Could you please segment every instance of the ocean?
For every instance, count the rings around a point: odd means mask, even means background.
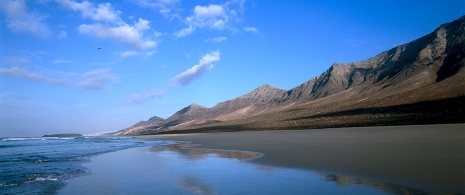
[[[54,137],[44,138],[0,138],[0,194],[57,194],[59,190],[66,186],[65,180],[76,177],[91,174],[91,170],[82,165],[92,157],[101,154],[129,148],[170,144],[168,141],[152,140],[143,140],[125,137],[77,137],[73,138],[69,137],[63,138]]]

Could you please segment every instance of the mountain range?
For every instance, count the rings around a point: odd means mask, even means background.
[[[239,97],[219,103],[212,108],[208,108],[196,104],[192,104],[178,111],[168,118],[164,119],[155,116],[146,121],[142,121],[128,128],[116,132],[115,135],[137,135],[163,133],[205,132],[228,131],[283,129],[304,129],[367,126],[431,124],[448,123],[465,123],[464,107],[465,93],[465,15],[456,20],[442,25],[431,33],[408,43],[398,46],[366,60],[350,63],[335,63],[327,70],[320,75],[300,85],[289,90],[280,89],[267,84],[263,85],[248,93]]]

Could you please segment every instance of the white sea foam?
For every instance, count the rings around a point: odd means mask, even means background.
[[[3,138],[0,140],[7,141],[17,141],[32,140],[46,140],[43,138]]]

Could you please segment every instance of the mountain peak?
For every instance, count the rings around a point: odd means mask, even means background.
[[[251,93],[263,92],[276,91],[284,91],[284,90],[273,86],[268,84],[265,84],[253,90]]]
[[[275,87],[269,84],[265,84],[259,87],[257,88],[275,88]]]
[[[190,109],[194,108],[198,108],[205,109],[207,108],[203,106],[195,103],[193,103],[188,106]]]
[[[203,106],[193,103],[189,105],[190,106],[185,107],[177,112],[180,115],[187,114],[185,113],[197,112],[202,110],[206,110],[207,108]]]
[[[273,86],[268,84],[265,84],[246,94],[239,97],[245,100],[249,103],[258,104],[266,104],[272,102],[276,102],[278,98],[279,99],[282,99],[287,94],[287,90],[284,90]]]
[[[149,122],[162,121],[166,120],[162,118],[157,116],[154,116],[152,117],[147,121]]]

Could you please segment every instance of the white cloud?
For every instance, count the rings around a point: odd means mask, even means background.
[[[91,24],[82,24],[77,27],[79,33],[104,39],[112,39],[117,42],[125,44],[142,50],[153,48],[158,45],[154,39],[159,35],[150,28],[150,21],[140,18],[131,25],[123,21],[120,16],[121,12],[114,9],[111,3],[103,3],[96,5],[87,1],[82,1],[80,4],[72,0],[55,0],[65,7],[74,11],[80,12],[83,18],[89,18],[96,22]]]
[[[183,37],[191,34],[198,28],[204,28],[216,30],[223,30],[227,29],[234,30],[236,29],[231,25],[231,22],[239,21],[238,16],[238,12],[241,12],[243,4],[243,1],[229,1],[222,5],[212,4],[205,6],[198,5],[194,7],[193,14],[185,18],[184,23],[188,26],[176,32],[173,35],[177,38]]]
[[[258,33],[259,32],[257,28],[253,27],[247,27],[243,28],[244,31],[252,33]]]
[[[175,32],[174,34],[175,38],[181,38],[187,36],[191,34],[195,31],[195,27],[194,29],[193,26],[189,26],[188,28],[185,28]]]
[[[225,11],[225,10],[222,5],[215,5],[201,6],[197,5],[194,9],[194,15],[191,16],[186,18],[186,22],[191,25],[200,28],[205,27],[214,29],[221,30],[227,27],[228,21],[228,16]]]
[[[215,51],[207,54],[200,59],[199,64],[195,65],[189,69],[177,75],[170,80],[171,83],[176,85],[180,84],[181,85],[185,85],[189,84],[200,77],[202,74],[209,70],[213,68],[213,64],[212,63],[220,60],[220,53],[219,51]]]
[[[52,32],[49,28],[43,21],[46,17],[35,13],[28,13],[26,5],[24,0],[5,0],[0,3],[0,9],[4,12],[6,17],[7,27],[11,30],[15,32],[22,32],[29,33],[37,37],[42,38],[46,38],[50,36]]]
[[[5,75],[22,78],[28,80],[44,82],[52,84],[64,84],[69,83],[69,81],[62,79],[57,79],[44,76],[40,74],[31,72],[20,68],[18,67],[14,67],[10,68],[0,68],[0,75]]]
[[[217,43],[222,42],[227,40],[227,37],[221,36],[222,37],[210,38],[206,39],[205,42],[210,42]]]
[[[78,31],[82,34],[86,34],[92,36],[100,38],[104,38],[113,39],[118,42],[132,46],[141,49],[147,49],[152,48],[157,46],[157,43],[152,39],[153,37],[144,35],[144,31],[145,31],[150,29],[149,25],[149,21],[139,18],[139,22],[135,22],[133,26],[126,24],[125,23],[115,27],[99,24],[100,23],[94,24],[83,24],[78,27]]]
[[[140,103],[150,99],[162,97],[165,93],[165,90],[156,88],[155,88],[141,94],[137,93],[138,94],[132,94],[125,100],[121,102],[125,104],[132,103]]]
[[[89,18],[95,21],[113,22],[113,23],[117,22],[121,22],[121,20],[119,16],[121,12],[113,9],[111,3],[103,3],[99,4],[96,6],[88,1],[83,1],[80,3],[75,2],[71,0],[56,0],[57,2],[67,8],[75,11],[79,11],[84,18]]]
[[[117,76],[110,73],[111,69],[99,69],[97,70],[91,71],[84,74],[85,79],[77,84],[78,87],[86,89],[101,89],[107,85],[107,84],[115,82],[119,80]]]

